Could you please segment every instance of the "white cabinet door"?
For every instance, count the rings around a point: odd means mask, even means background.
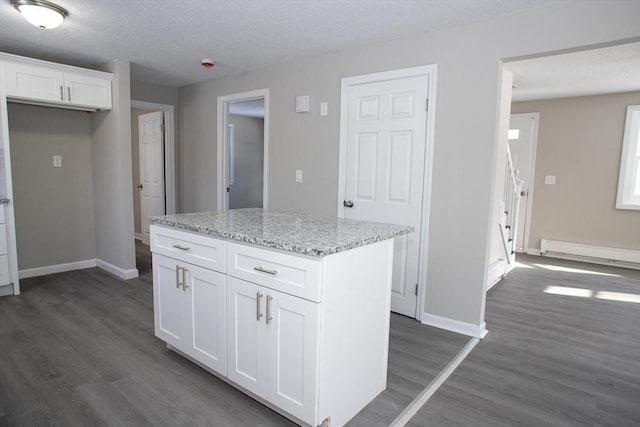
[[[269,290],[266,297],[267,308],[264,315],[272,317],[268,322],[268,376],[267,380],[268,388],[267,398],[270,402],[311,425],[316,425],[318,408],[317,397],[319,323],[318,304],[282,293]]]
[[[227,366],[226,361],[226,316],[225,275],[190,264],[182,263],[180,265],[185,269],[184,276],[185,285],[181,288],[186,299],[186,309],[187,329],[189,336],[186,341],[187,347],[183,350],[189,355],[222,375],[226,375]]]
[[[64,79],[62,71],[51,69],[45,67],[33,66],[17,63],[5,62],[5,76],[7,96],[23,99],[46,101],[61,103],[65,100],[63,87],[64,85]]]
[[[186,312],[186,303],[187,299],[184,297],[182,287],[178,286],[181,280],[181,274],[177,261],[161,255],[153,254],[153,268],[154,308],[154,323],[156,336],[160,338],[169,344],[179,349],[183,350],[187,347],[186,342],[188,335],[186,329],[187,325]]]
[[[221,374],[226,375],[226,320],[225,275],[161,255],[153,253],[155,334],[164,341]]]
[[[55,67],[32,65],[20,63],[4,62],[7,95],[11,98],[31,101],[35,103],[54,104],[59,107],[107,110],[112,109],[111,79],[92,75],[89,69],[86,75],[79,72],[67,72]]]
[[[228,315],[227,320],[229,357],[228,378],[234,382],[311,425],[315,425],[317,416],[317,395],[319,328],[318,304],[228,276],[227,285]]]
[[[267,335],[264,308],[265,310],[265,288],[248,282],[229,277],[227,277],[227,307],[228,369],[227,373],[229,379],[262,398],[267,398]]]
[[[111,86],[111,81],[104,79],[96,78],[75,73],[64,73],[64,78],[66,90],[65,96],[68,103],[75,105],[89,107],[100,109],[112,109]]]

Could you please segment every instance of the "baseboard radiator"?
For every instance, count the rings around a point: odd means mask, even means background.
[[[634,250],[604,247],[583,244],[542,239],[541,242],[541,255],[551,257],[609,265],[635,269],[640,270],[640,251]]]

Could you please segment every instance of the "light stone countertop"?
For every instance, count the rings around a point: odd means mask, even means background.
[[[288,212],[251,208],[217,212],[193,213],[150,217],[151,224],[168,226],[218,237],[301,254],[322,257],[410,233],[416,230],[411,226],[407,226],[339,218],[332,218]]]

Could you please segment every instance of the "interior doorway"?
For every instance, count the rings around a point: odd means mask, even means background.
[[[145,244],[149,245],[149,216],[176,213],[175,182],[175,132],[174,106],[132,100],[131,106],[132,174],[132,182],[134,193],[134,226],[135,238]]]
[[[218,145],[217,210],[223,210],[245,208],[267,208],[268,155],[269,93],[268,89],[240,93],[218,97]]]
[[[529,237],[535,173],[535,162],[539,117],[538,113],[511,114],[508,138],[508,142],[514,169],[518,172],[518,177],[522,182],[515,240],[515,252],[526,253],[529,246]]]

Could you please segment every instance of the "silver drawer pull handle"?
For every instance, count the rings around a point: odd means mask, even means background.
[[[260,272],[275,276],[276,274],[277,276],[277,270],[270,270],[260,267],[254,267],[254,270]]]
[[[190,249],[190,247],[188,247],[182,246],[178,244],[174,244],[173,247],[177,249],[186,251]]]

